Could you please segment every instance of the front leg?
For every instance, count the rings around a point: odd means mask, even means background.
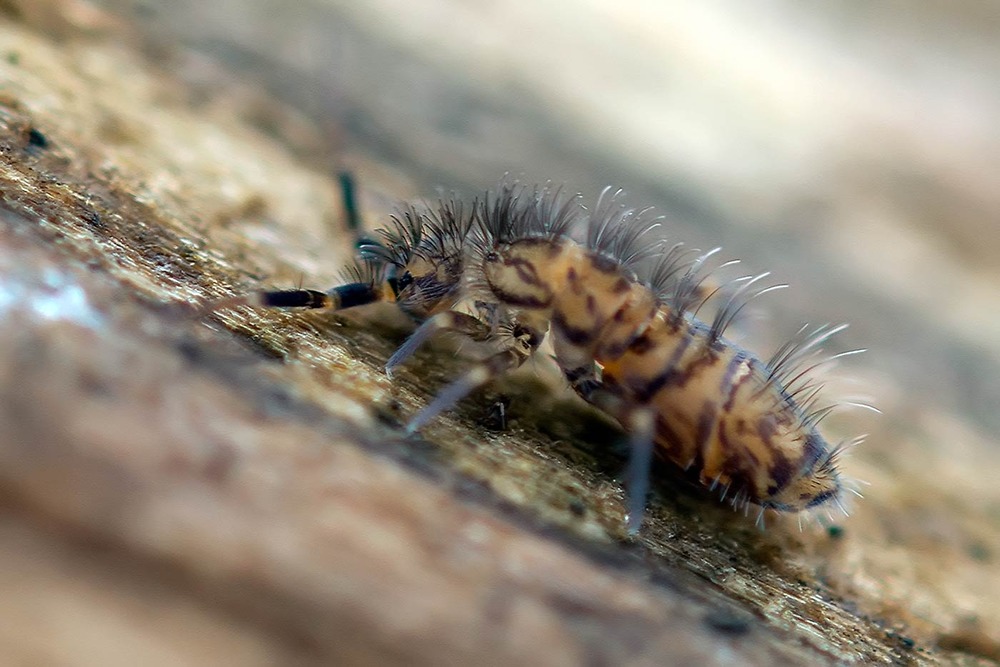
[[[475,317],[462,312],[449,310],[435,315],[424,321],[394,353],[387,362],[385,368],[387,375],[391,378],[396,368],[412,356],[416,351],[420,347],[432,337],[443,331],[455,332],[466,336],[474,340],[485,340],[490,334],[490,327]]]
[[[525,323],[511,322],[511,334],[509,339],[505,340],[505,349],[476,364],[460,377],[442,390],[434,399],[411,420],[406,429],[408,433],[415,433],[432,419],[452,407],[471,392],[495,378],[522,365],[537,349],[544,336],[544,331]]]

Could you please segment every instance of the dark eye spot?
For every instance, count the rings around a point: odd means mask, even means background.
[[[414,279],[411,273],[408,271],[398,278],[397,285],[398,291],[401,292],[414,283]]]
[[[490,251],[486,253],[484,260],[488,262],[496,262],[500,261],[500,255],[495,251]]]

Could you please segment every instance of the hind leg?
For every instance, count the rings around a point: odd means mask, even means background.
[[[631,410],[624,421],[629,433],[629,461],[626,479],[627,503],[627,514],[626,519],[628,534],[635,536],[639,531],[645,510],[650,483],[651,464],[655,443],[655,411],[646,405]]]
[[[644,514],[650,483],[651,466],[655,447],[656,410],[648,404],[630,405],[619,395],[598,385],[590,388],[586,396],[580,393],[590,404],[605,413],[616,418],[627,432],[629,459],[625,477],[626,501],[626,521],[628,534],[634,536],[639,532]]]
[[[626,523],[628,534],[633,536],[639,533],[645,511],[650,484],[651,468],[655,445],[656,411],[652,406],[646,405],[626,406],[620,397],[602,389],[597,389],[591,393],[588,402],[609,415],[616,416],[627,432],[629,457],[625,478],[626,502]]]

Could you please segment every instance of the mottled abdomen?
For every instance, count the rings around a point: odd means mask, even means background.
[[[700,482],[708,488],[717,489],[737,502],[748,502],[785,511],[796,511],[820,504],[839,494],[841,481],[831,462],[831,449],[776,382],[770,378],[764,362],[723,338],[713,342],[704,324],[674,317],[663,308],[619,357],[597,359],[603,367],[603,389],[623,399],[623,405],[650,404],[656,411],[656,451],[679,466],[697,472]]]
[[[553,239],[541,237],[509,241],[483,253],[482,282],[491,297],[516,311],[517,319],[549,324],[556,360],[570,384],[586,400],[616,418],[629,433],[630,445],[628,520],[630,533],[639,529],[647,485],[651,449],[685,469],[696,471],[703,486],[716,489],[736,505],[754,504],[779,510],[797,511],[837,499],[841,489],[833,452],[813,427],[823,411],[804,414],[792,396],[811,396],[808,390],[785,391],[781,385],[788,359],[809,350],[828,336],[820,330],[810,341],[776,356],[778,369],[769,369],[764,361],[723,338],[722,331],[735,313],[731,296],[710,325],[695,319],[688,308],[708,298],[699,294],[698,262],[691,263],[679,279],[644,282],[608,256],[563,237]],[[679,269],[668,261],[662,274],[673,276]],[[755,278],[736,283],[750,285]]]

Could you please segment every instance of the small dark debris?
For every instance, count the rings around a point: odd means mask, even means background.
[[[500,396],[493,404],[488,412],[482,420],[481,425],[488,430],[499,432],[505,432],[508,428],[507,413],[512,400],[506,396]]]
[[[577,517],[583,517],[586,512],[586,507],[582,501],[577,498],[573,498],[569,503],[568,508],[571,513],[572,514]]]
[[[720,609],[708,612],[704,618],[704,622],[711,628],[719,633],[734,636],[744,635],[750,631],[750,622],[747,616],[734,610]]]
[[[886,636],[890,639],[896,640],[903,649],[908,650],[912,650],[915,646],[916,642],[912,638],[898,633],[893,630],[886,630]]]
[[[828,536],[832,539],[839,539],[843,537],[844,533],[844,528],[838,525],[829,525],[827,529]]]
[[[49,141],[45,135],[41,131],[34,127],[29,128],[27,135],[29,147],[29,153],[32,149],[43,150],[49,148]]]
[[[85,208],[81,214],[80,218],[90,226],[97,229],[103,229],[105,226],[103,220],[98,212],[91,208]]]

